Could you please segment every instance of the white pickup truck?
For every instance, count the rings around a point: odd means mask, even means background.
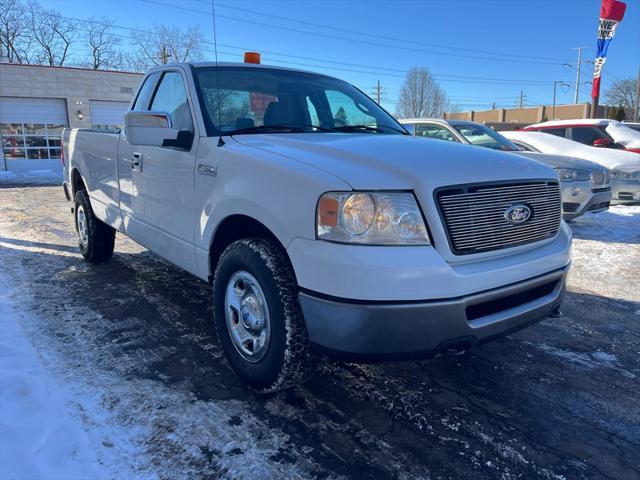
[[[561,218],[559,181],[555,172],[543,164],[507,153],[413,137],[391,116],[351,84],[324,75],[260,65],[199,63],[166,65],[150,70],[137,92],[120,133],[73,129],[64,131],[65,194],[73,203],[81,253],[90,262],[104,262],[113,254],[115,232],[121,232],[176,265],[212,284],[215,328],[231,368],[254,390],[269,393],[296,384],[305,379],[317,351],[358,361],[381,361],[428,356],[450,348],[464,348],[514,331],[557,312],[565,291],[565,278],[570,263],[571,233]]]

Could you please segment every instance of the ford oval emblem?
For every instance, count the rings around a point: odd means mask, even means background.
[[[510,207],[505,211],[504,216],[507,222],[511,224],[516,225],[522,224],[529,220],[531,216],[532,212],[530,208],[523,204],[515,204]]]

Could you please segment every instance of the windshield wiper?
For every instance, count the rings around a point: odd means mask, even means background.
[[[283,124],[281,125],[265,125],[249,127],[226,132],[223,134],[230,135],[242,134],[261,133],[290,133],[294,132],[298,133],[303,132],[309,132],[309,129],[314,129],[311,131],[320,131],[327,132],[332,130],[326,128],[313,125],[301,124],[289,125]]]
[[[362,125],[345,125],[332,128],[331,131],[348,132],[367,131],[379,133],[385,133],[385,129],[391,130],[405,135],[409,135],[406,131],[393,127],[385,125],[376,126]]]

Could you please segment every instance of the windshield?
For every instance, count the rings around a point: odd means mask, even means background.
[[[517,151],[521,149],[506,138],[490,128],[479,124],[456,124],[458,125],[451,125],[471,143],[471,144],[490,148],[498,150],[509,151]]]
[[[350,84],[340,80],[310,73],[264,68],[236,67],[201,67],[195,69],[196,84],[209,136],[254,133],[352,132],[374,134],[408,134],[399,123],[372,100]]]

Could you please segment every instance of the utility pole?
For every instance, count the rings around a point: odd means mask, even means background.
[[[495,110],[496,109],[496,105],[495,101],[493,102],[492,103],[492,110]]]
[[[161,64],[163,64],[163,65],[168,63],[168,58],[169,56],[165,45],[163,44],[161,47],[160,58],[161,56]]]
[[[519,100],[519,108],[523,108],[523,104],[524,96],[523,90],[521,90]]]
[[[576,79],[575,90],[574,103],[578,105],[579,99],[579,90],[581,73],[582,55],[582,50],[588,47],[576,47],[571,50],[578,50],[578,58],[576,70],[577,70]]]
[[[376,101],[380,106],[382,98],[383,94],[383,88],[379,79],[376,86],[374,87],[373,96],[376,100]]]

